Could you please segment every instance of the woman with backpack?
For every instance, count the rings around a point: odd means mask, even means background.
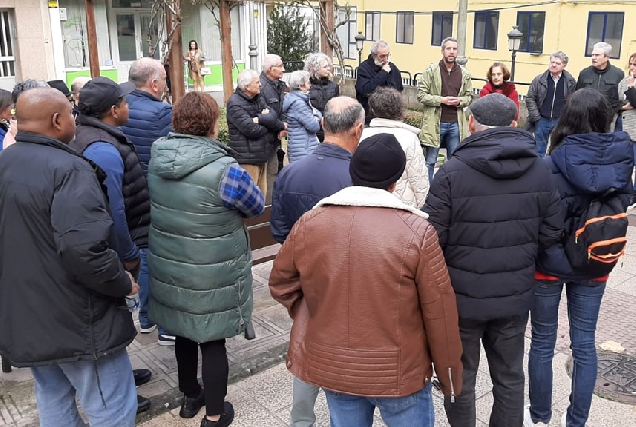
[[[597,375],[597,356],[595,344],[595,331],[600,307],[609,273],[622,254],[626,244],[627,219],[625,214],[632,192],[631,178],[634,156],[629,136],[624,132],[609,133],[614,112],[601,92],[591,89],[581,89],[569,97],[560,118],[551,135],[551,147],[545,160],[560,193],[565,227],[561,244],[544,250],[540,255],[535,276],[537,280],[534,307],[531,312],[532,340],[529,356],[529,383],[530,405],[525,408],[524,426],[547,426],[552,416],[552,362],[557,335],[559,304],[564,286],[566,290],[573,362],[570,404],[561,421],[563,427],[585,427],[588,416]]]

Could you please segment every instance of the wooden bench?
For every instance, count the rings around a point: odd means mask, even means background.
[[[275,258],[280,246],[272,236],[270,230],[270,224],[271,206],[266,206],[264,213],[257,217],[246,219],[245,222],[249,233],[253,259],[253,265],[255,265],[269,261]]]

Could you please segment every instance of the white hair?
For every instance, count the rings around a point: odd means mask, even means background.
[[[146,87],[154,80],[160,80],[164,67],[160,61],[148,57],[144,57],[133,62],[129,71],[129,81],[134,83],[137,89]]]
[[[245,69],[238,74],[237,81],[237,86],[242,92],[247,85],[251,84],[254,78],[258,78],[259,76],[258,72],[250,69]]]
[[[87,82],[91,80],[91,78],[87,76],[77,76],[73,81],[71,85],[71,91],[72,91],[74,95],[78,95],[80,91]]]
[[[295,71],[292,72],[288,83],[291,90],[297,90],[302,86],[309,82],[310,77],[310,73],[307,71]]]
[[[608,57],[610,56],[612,51],[612,47],[609,43],[603,42],[599,42],[595,44],[594,43],[593,50],[598,50],[596,49],[603,51],[603,54]]]
[[[318,72],[321,70],[323,62],[327,62],[328,66],[332,66],[332,60],[328,56],[323,53],[318,52],[310,54],[305,61],[304,69],[309,72],[311,77],[318,80]]]
[[[271,68],[275,66],[278,62],[282,62],[282,60],[280,56],[275,54],[266,54],[264,57],[263,64],[262,68],[264,72],[266,72]]]
[[[383,40],[379,40],[379,41],[373,43],[370,48],[371,54],[376,55],[379,48],[389,48],[389,43]]]

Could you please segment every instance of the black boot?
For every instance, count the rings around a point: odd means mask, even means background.
[[[139,395],[137,395],[138,400],[138,404],[137,413],[145,412],[149,409],[151,405],[151,401],[149,399]]]
[[[152,372],[148,369],[134,369],[133,371],[135,383],[135,386],[139,387],[140,386],[149,382],[152,376]]]
[[[196,416],[201,408],[205,405],[205,396],[202,388],[198,397],[191,398],[184,396],[179,414],[181,418],[192,418]]]
[[[224,402],[224,412],[221,416],[218,421],[211,421],[204,417],[201,422],[201,427],[227,427],[231,425],[233,421],[234,417],[234,412],[233,405],[228,402]]]

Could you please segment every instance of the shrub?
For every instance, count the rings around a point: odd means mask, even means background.
[[[423,115],[421,111],[411,110],[406,110],[404,121],[407,124],[414,127],[420,128],[422,125],[422,119]]]
[[[219,118],[219,122],[218,141],[225,144],[229,144],[229,133],[227,121],[226,110],[225,108],[221,108],[221,113]]]

